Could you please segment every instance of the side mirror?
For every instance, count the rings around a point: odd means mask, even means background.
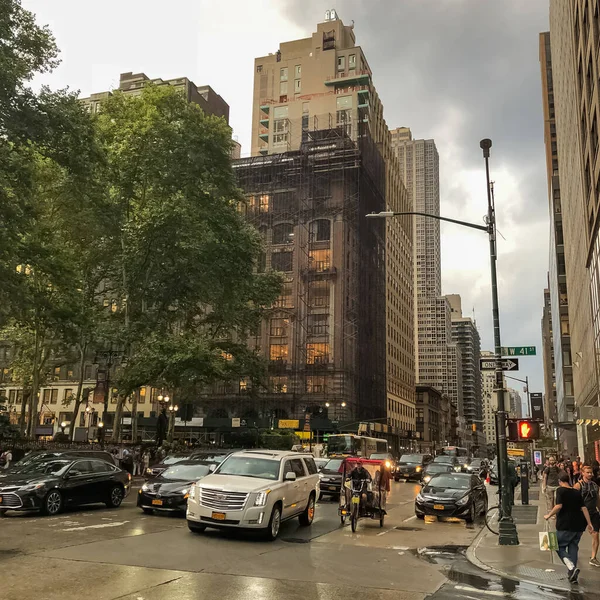
[[[216,469],[217,465],[213,464],[210,464],[209,467],[209,473],[214,473]]]
[[[284,477],[284,481],[296,481],[297,478],[295,473],[293,472],[287,472]]]

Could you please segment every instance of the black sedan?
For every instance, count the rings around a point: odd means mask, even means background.
[[[211,463],[194,460],[186,460],[169,467],[158,476],[146,482],[138,492],[137,506],[141,508],[146,514],[155,511],[178,512],[185,514],[190,487],[209,473]]]
[[[320,487],[320,495],[319,499],[321,499],[325,496],[339,497],[342,484],[342,474],[340,470],[343,460],[344,459],[330,459],[319,473]]]
[[[486,488],[483,482],[479,477],[464,473],[441,473],[433,476],[427,485],[425,485],[415,499],[415,513],[417,517],[422,519],[427,515],[443,517],[451,517],[464,519],[471,524],[478,516],[486,513],[488,500]]]
[[[36,461],[23,469],[0,480],[0,513],[10,510],[23,511],[38,511],[48,515],[56,515],[66,507],[97,503],[103,503],[112,508],[118,507],[129,492],[132,477],[123,470],[103,460],[63,457],[40,462]]]
[[[431,479],[434,475],[442,473],[455,473],[454,469],[451,465],[442,463],[431,463],[427,465],[422,473],[421,482],[426,485]]]

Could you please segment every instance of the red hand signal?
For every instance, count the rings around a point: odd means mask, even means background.
[[[520,424],[520,437],[524,438],[528,438],[529,437],[532,430],[531,425],[527,422],[523,422],[521,423]]]

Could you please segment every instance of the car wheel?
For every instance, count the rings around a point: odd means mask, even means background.
[[[191,523],[193,522],[188,521],[188,529],[193,533],[202,533],[206,530],[207,526],[203,524]]]
[[[0,509],[0,518],[4,517],[6,513],[6,510]]]
[[[421,520],[424,520],[425,515],[423,514],[416,514],[416,517]]]
[[[42,510],[45,515],[53,516],[61,512],[63,505],[63,499],[61,494],[59,490],[53,489],[47,494],[44,500]]]
[[[486,498],[484,498],[483,502],[482,511],[480,514],[481,516],[485,516],[487,512],[488,508],[488,499]]]
[[[299,516],[299,521],[302,526],[310,526],[314,520],[315,508],[315,503],[314,496],[311,492],[305,511]]]
[[[272,511],[268,526],[264,532],[266,540],[272,541],[276,540],[279,534],[281,523],[281,508],[279,505],[275,505]]]
[[[474,522],[476,518],[476,514],[474,502],[472,500],[468,516],[465,519],[467,523],[472,523]]]
[[[109,492],[108,499],[105,503],[107,507],[112,508],[116,508],[120,506],[123,500],[124,496],[123,488],[119,485],[114,485]]]
[[[154,514],[154,513],[153,509],[147,508],[142,508],[144,514]]]

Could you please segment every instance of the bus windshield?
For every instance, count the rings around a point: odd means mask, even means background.
[[[356,452],[356,449],[353,444],[353,440],[354,436],[350,435],[331,435],[327,442],[328,454],[352,454]]]

